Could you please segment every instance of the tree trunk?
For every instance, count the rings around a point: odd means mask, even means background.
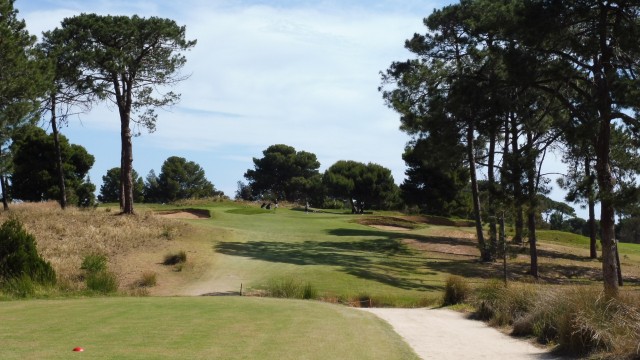
[[[51,97],[51,124],[53,133],[55,150],[56,152],[56,166],[58,174],[58,182],[60,194],[59,201],[60,205],[62,209],[66,209],[67,204],[66,191],[64,172],[62,157],[59,139],[59,134],[57,125],[56,112],[56,94],[54,93]]]
[[[611,136],[612,102],[609,79],[614,79],[616,75],[612,63],[613,51],[611,47],[615,46],[609,42],[608,25],[609,27],[608,8],[603,6],[600,10],[598,22],[599,46],[599,54],[594,60],[593,71],[594,81],[596,88],[596,102],[600,117],[596,145],[596,152],[597,158],[596,165],[597,177],[601,202],[601,231],[603,278],[605,294],[610,297],[615,297],[619,294],[618,271],[615,256],[616,251],[615,236],[615,214],[613,197],[614,191],[614,181],[611,170],[610,150],[611,146]]]
[[[530,274],[537,279],[539,277],[538,270],[537,242],[536,225],[536,214],[538,206],[537,195],[536,166],[536,162],[537,156],[534,152],[533,147],[535,146],[532,132],[527,130],[527,142],[526,151],[527,179],[528,206],[527,217],[528,236],[530,251]]]
[[[590,158],[586,156],[585,161],[585,174],[587,177],[587,188],[588,206],[589,216],[588,223],[590,242],[590,259],[597,259],[597,248],[596,244],[597,240],[597,235],[595,217],[595,198],[593,186],[593,177],[591,173]]]
[[[9,203],[7,194],[8,188],[5,177],[4,175],[0,175],[0,185],[2,192],[3,196],[2,197],[3,208],[5,211],[9,210],[9,206],[8,203]]]
[[[528,237],[530,249],[530,274],[537,279],[539,277],[538,270],[537,242],[536,231],[535,207],[531,204],[527,215],[528,233],[529,231]]]
[[[601,114],[600,127],[598,135],[598,139],[596,148],[597,160],[596,168],[601,201],[601,233],[603,278],[605,293],[609,296],[613,297],[617,295],[619,291],[617,263],[615,257],[616,250],[615,237],[615,214],[613,198],[613,188],[614,180],[611,172],[610,157],[611,126],[606,114]]]
[[[124,163],[125,163],[124,158],[124,146],[121,146],[121,156],[120,177],[119,198],[119,206],[121,211],[125,210],[124,209],[124,196],[125,192],[124,187],[124,183],[126,182],[124,172],[123,170],[125,166]]]
[[[495,154],[497,131],[491,131],[488,158],[488,182],[489,188],[488,205],[490,250],[491,259],[495,259],[497,254],[498,241],[497,230],[496,201],[496,184],[494,171],[495,163]]]
[[[513,161],[511,165],[513,171],[514,201],[515,221],[515,232],[512,242],[518,244],[523,244],[523,233],[524,221],[523,216],[522,195],[521,172],[521,167],[517,158],[515,157],[520,157],[519,152],[520,152],[518,142],[518,129],[515,115],[512,119],[512,143],[512,153]]]
[[[132,135],[130,127],[131,113],[133,101],[132,100],[133,96],[132,81],[126,74],[120,74],[120,79],[114,79],[114,87],[121,123],[121,208],[123,214],[134,214],[133,203],[133,195],[132,166],[133,160],[132,139]]]
[[[624,285],[621,268],[621,265],[619,255],[619,242],[616,238],[615,245],[616,245],[615,250],[615,254],[617,269],[618,280],[618,284],[621,288]]]
[[[482,261],[491,261],[491,257],[486,246],[483,232],[481,214],[481,210],[475,165],[474,133],[474,125],[468,124],[467,133],[466,137],[467,141],[467,153],[469,164],[469,169],[470,173],[474,213],[474,217],[477,237]]]
[[[132,168],[133,157],[132,152],[132,137],[130,127],[128,121],[127,123],[123,122],[121,127],[122,147],[122,167],[121,172],[122,176],[123,200],[123,207],[122,212],[125,214],[134,214],[133,203],[133,199]]]

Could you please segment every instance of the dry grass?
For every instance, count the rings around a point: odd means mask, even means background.
[[[58,276],[59,283],[72,290],[83,288],[81,263],[88,254],[99,254],[107,256],[109,270],[115,273],[122,288],[139,279],[142,273],[155,265],[134,254],[166,252],[175,246],[166,237],[166,232],[183,235],[191,231],[189,224],[155,216],[150,212],[142,211],[133,216],[123,216],[114,211],[106,211],[102,209],[90,210],[83,210],[72,208],[62,211],[56,203],[40,203],[30,204],[12,204],[10,212],[0,212],[0,222],[4,222],[9,216],[17,216],[24,225],[28,232],[35,236],[38,250],[41,256],[52,264]]]
[[[640,296],[633,291],[625,292],[617,299],[609,299],[605,297],[600,286],[545,286],[537,284],[512,283],[507,287],[498,282],[490,282],[476,289],[473,301],[477,310],[476,315],[489,321],[493,326],[513,326],[513,334],[519,336],[534,336],[540,343],[556,345],[558,350],[572,356],[606,359],[640,359]]]

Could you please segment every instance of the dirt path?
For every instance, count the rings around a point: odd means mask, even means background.
[[[422,359],[489,359],[493,360],[532,359],[561,359],[525,341],[512,338],[493,328],[489,327],[482,322],[466,319],[463,314],[454,311],[442,309],[396,309],[370,308],[365,310],[375,314],[392,325],[395,331],[400,334]]]

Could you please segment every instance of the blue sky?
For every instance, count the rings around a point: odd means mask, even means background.
[[[181,102],[168,111],[160,111],[156,133],[145,133],[134,139],[134,168],[143,178],[152,168],[158,173],[164,160],[171,156],[180,156],[200,164],[216,187],[232,197],[246,170],[253,167],[252,157],[262,157],[262,151],[272,144],[286,144],[316,154],[323,170],[339,160],[373,162],[390,168],[398,185],[404,178],[405,166],[401,156],[409,137],[400,131],[398,115],[386,107],[377,89],[380,84],[380,75],[393,61],[407,59],[412,55],[403,48],[404,42],[415,33],[426,31],[421,21],[434,10],[453,2],[446,0],[360,0],[354,1],[268,0],[126,0],[17,0],[14,4],[32,34],[39,35],[58,26],[63,18],[83,13],[168,17],[187,27],[187,38],[199,40],[194,49],[186,53],[188,61],[182,72],[191,76],[173,90],[182,94]],[[83,146],[97,158],[90,174],[92,181],[99,187],[106,170],[119,165],[119,118],[114,105],[105,104],[71,120],[62,131],[72,142]]]

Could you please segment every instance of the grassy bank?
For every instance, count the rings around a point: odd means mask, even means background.
[[[81,356],[94,359],[130,359],[173,358],[210,359],[417,359],[415,355],[388,325],[370,314],[336,305],[304,301],[238,297],[200,297],[196,298],[111,298],[23,301],[4,302],[0,308],[0,359],[68,359],[73,355],[72,348],[82,347],[86,350]]]

